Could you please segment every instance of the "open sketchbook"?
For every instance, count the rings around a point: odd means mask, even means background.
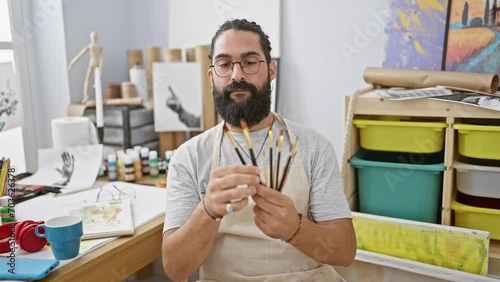
[[[69,214],[74,215],[81,216],[83,220],[83,240],[88,239],[121,236],[134,234],[134,227],[131,204],[130,200],[125,200],[121,201],[114,201],[76,204],[66,204]]]

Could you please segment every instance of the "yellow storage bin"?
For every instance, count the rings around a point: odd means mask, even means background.
[[[500,240],[500,210],[494,209],[474,207],[457,202],[455,199],[452,199],[450,208],[455,211],[455,226],[487,231],[491,232],[490,237],[491,239]]]
[[[474,158],[500,160],[500,126],[481,125],[459,124],[455,124],[451,127],[458,130],[458,150],[461,155]]]
[[[430,122],[408,121],[393,121],[383,120],[361,119],[354,119],[353,124],[360,129],[360,144],[362,148],[370,150],[396,152],[419,153],[435,153],[443,150],[444,140],[444,130],[448,125],[444,122]]]

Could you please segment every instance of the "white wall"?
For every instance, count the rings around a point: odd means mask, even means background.
[[[350,94],[354,88],[364,85],[362,74],[365,66],[380,66],[382,58],[383,32],[383,21],[381,17],[385,8],[385,0],[365,1],[361,7],[360,2],[319,0],[315,1],[298,0],[294,1],[281,1],[281,53],[278,109],[284,116],[319,130],[333,143],[339,158],[343,149],[344,105],[344,96]],[[126,50],[156,45],[163,48],[168,46],[168,13],[169,3],[181,0],[157,0],[139,1],[133,0],[43,1],[31,1],[34,13],[41,10],[39,3],[55,2],[62,6],[63,14],[54,12],[50,19],[36,35],[37,62],[40,82],[39,93],[40,106],[39,111],[42,143],[40,147],[51,146],[50,118],[64,116],[69,102],[79,103],[82,97],[83,83],[89,55],[84,56],[70,72],[68,81],[67,64],[89,41],[89,31],[96,30],[99,36],[98,41],[105,49],[103,85],[109,82],[127,81]]]
[[[362,76],[365,66],[380,66],[382,61],[383,29],[383,19],[379,19],[385,8],[386,0],[358,1],[331,1],[327,0],[303,1],[282,1],[282,59],[280,63],[279,73],[280,79],[279,84],[278,111],[285,116],[320,131],[333,143],[340,162],[343,148],[344,122],[344,97],[352,92],[356,88],[365,85]],[[342,48],[352,51],[343,53]]]
[[[132,49],[142,49],[145,61],[145,48],[153,45],[163,47],[167,47],[167,1],[161,0],[138,1],[134,0],[88,0],[84,1],[70,1],[64,4],[64,25],[66,40],[66,50],[68,63],[79,53],[81,49],[90,43],[90,32],[95,30],[98,36],[97,43],[104,48],[103,74],[102,81],[104,88],[107,83],[120,83],[128,80],[127,60],[126,51]],[[72,67],[69,76],[72,103],[81,103],[83,96],[83,88],[90,55],[86,54]],[[94,96],[94,90],[91,86],[88,93],[91,100]],[[92,77],[89,84],[93,84]]]

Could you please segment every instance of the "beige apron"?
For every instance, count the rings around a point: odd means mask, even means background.
[[[223,217],[218,232],[214,245],[200,269],[200,281],[325,281],[345,281],[331,266],[320,264],[291,245],[281,240],[268,237],[256,226],[253,219],[254,215],[252,209],[255,204],[250,196],[248,206],[239,211]],[[282,193],[290,197],[293,201],[298,212],[306,216],[308,212],[310,187],[302,163],[299,150],[297,151]],[[220,161],[220,147],[223,134],[222,124],[219,123],[214,143],[212,158],[212,169],[219,167]],[[288,130],[289,136],[293,144],[296,137],[287,127],[283,119],[275,114],[275,118]]]

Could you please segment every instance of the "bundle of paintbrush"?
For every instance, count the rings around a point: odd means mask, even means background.
[[[269,176],[270,174],[269,182],[270,188],[275,189],[281,192],[284,185],[290,168],[290,164],[296,153],[298,139],[297,137],[291,149],[280,181],[280,163],[284,134],[283,130],[280,131],[280,135],[276,141],[277,151],[277,155],[276,162],[273,162],[273,142],[274,144],[272,125],[270,125],[268,133],[269,141]],[[250,155],[252,165],[257,166],[257,161],[254,152],[247,124],[245,120],[241,120],[240,124],[246,140]],[[235,142],[226,125],[224,125],[224,131],[230,142],[237,154],[242,164],[247,165],[239,151],[236,141]]]

